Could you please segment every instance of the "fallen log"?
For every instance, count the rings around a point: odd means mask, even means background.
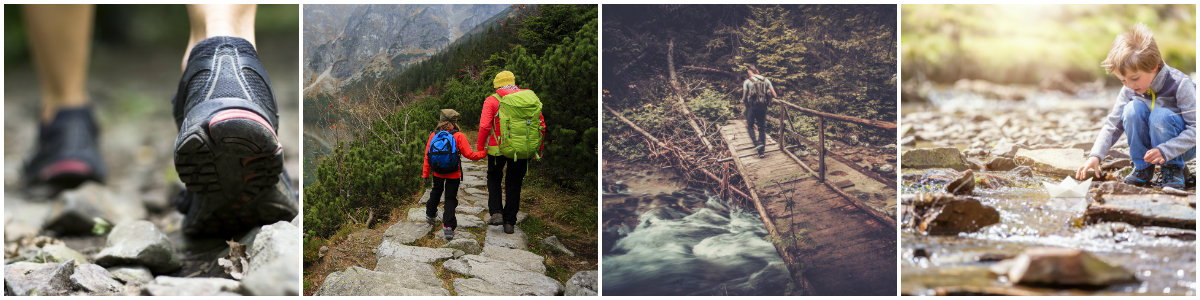
[[[704,135],[704,132],[694,119],[694,115],[690,112],[684,99],[685,94],[678,82],[673,62],[673,38],[668,44],[668,58],[669,76],[671,85],[675,91],[679,106],[684,116],[695,132],[697,136],[709,151],[713,151],[713,146]]]

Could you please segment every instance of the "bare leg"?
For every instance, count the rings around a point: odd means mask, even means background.
[[[255,40],[254,30],[255,26],[256,5],[212,4],[193,4],[187,6],[190,23],[190,33],[189,42],[185,51],[181,69],[186,68],[186,63],[191,50],[196,43],[207,38],[217,36],[232,36],[245,39],[254,44]]]
[[[85,106],[90,103],[86,88],[86,81],[89,59],[94,12],[94,5],[23,5],[25,19],[30,38],[33,62],[37,72],[41,94],[41,106],[40,119],[43,124],[48,124],[60,108],[73,108]]]

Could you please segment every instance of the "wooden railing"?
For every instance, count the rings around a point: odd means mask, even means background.
[[[818,168],[817,173],[820,180],[824,182],[827,168],[824,157],[829,156],[855,170],[879,182],[892,186],[896,184],[895,179],[882,176],[872,170],[866,169],[840,155],[827,153],[826,144],[824,140],[825,132],[825,118],[829,119],[892,131],[893,135],[897,127],[895,123],[873,120],[869,120],[855,117],[823,112],[802,107],[795,104],[775,99],[771,101],[781,105],[782,111],[782,118],[775,120],[779,125],[779,144],[783,152],[790,154],[786,149],[786,139],[782,138],[786,133],[807,146],[818,150]],[[818,141],[817,145],[812,145],[810,141],[795,131],[790,116],[791,109],[803,114],[817,117]]]

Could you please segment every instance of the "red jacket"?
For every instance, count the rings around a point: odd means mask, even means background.
[[[459,132],[454,132],[453,136],[455,140],[456,146],[464,157],[471,160],[478,160],[483,158],[487,155],[486,151],[473,151],[470,146],[463,133]],[[461,169],[449,174],[433,173],[434,176],[447,179],[459,179],[462,177]],[[427,155],[423,155],[423,178],[428,178],[431,172],[431,168],[429,164]],[[432,132],[426,144],[426,148],[424,153],[428,153],[430,144],[437,132]]]
[[[477,141],[477,151],[484,151],[486,146],[498,146],[498,141],[496,140],[500,134],[500,129],[499,120],[496,116],[498,112],[498,106],[499,100],[492,96],[488,96],[485,100],[480,118],[480,122],[478,131],[479,135]],[[496,93],[502,97],[525,89],[497,89]],[[542,129],[542,135],[545,136],[545,123],[543,115],[539,115]],[[498,156],[501,154],[497,152],[490,155]],[[539,149],[544,149],[544,142],[540,147]],[[495,134],[491,133],[495,128]]]

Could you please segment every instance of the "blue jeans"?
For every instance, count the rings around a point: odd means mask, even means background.
[[[1181,117],[1169,109],[1159,108],[1152,111],[1142,101],[1132,100],[1123,107],[1122,121],[1124,130],[1130,146],[1130,156],[1136,170],[1140,170],[1150,166],[1143,159],[1147,151],[1179,135],[1185,128],[1185,123]],[[1196,147],[1172,159],[1166,161],[1164,165],[1172,165],[1183,166],[1185,162],[1195,158]]]

